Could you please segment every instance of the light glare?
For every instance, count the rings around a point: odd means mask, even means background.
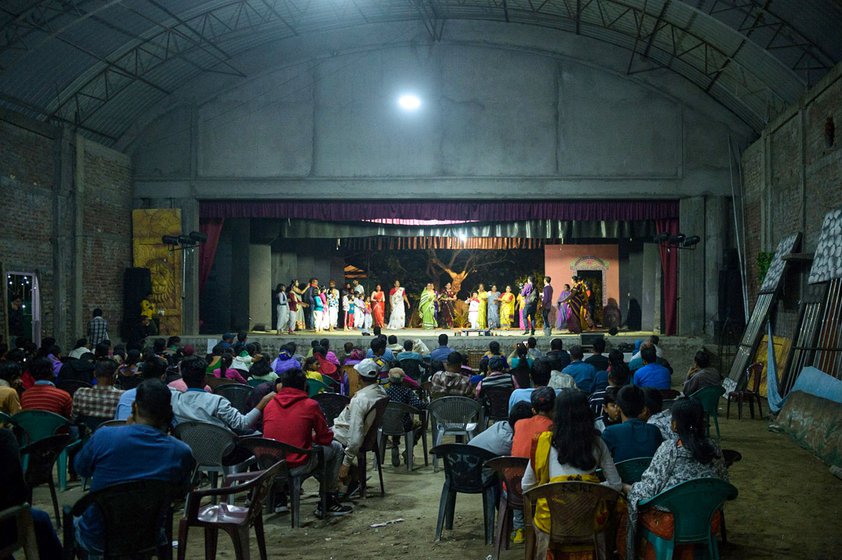
[[[403,109],[407,111],[414,111],[420,108],[421,104],[420,98],[415,95],[409,94],[403,94],[398,99],[398,105]]]

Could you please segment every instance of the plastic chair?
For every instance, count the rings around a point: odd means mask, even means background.
[[[367,452],[374,452],[375,460],[375,465],[377,469],[379,478],[381,497],[385,495],[385,491],[383,479],[381,457],[379,442],[379,432],[386,409],[390,401],[388,397],[379,399],[368,413],[368,415],[375,415],[358,453],[359,480],[360,486],[360,495],[363,499],[367,498],[367,467],[366,456]]]
[[[311,398],[320,393],[325,391],[328,387],[326,383],[313,379],[307,378],[308,396]]]
[[[639,457],[617,462],[615,466],[620,477],[624,483],[631,484],[638,482],[641,480],[642,475],[651,463],[652,457]]]
[[[509,410],[508,405],[509,399],[515,388],[501,387],[483,387],[481,393],[485,412],[486,424],[490,419],[491,423],[502,420],[508,420]]]
[[[513,377],[519,388],[528,388],[532,386],[531,377],[531,368],[525,363],[519,364],[517,368],[514,368],[509,372]]]
[[[59,433],[70,433],[71,422],[62,416],[51,412],[38,410],[23,410],[13,416],[12,421],[24,432],[23,445],[34,442]],[[67,487],[68,452],[80,446],[82,441],[71,438],[70,443],[63,449],[58,458],[58,475],[59,487],[63,492]]]
[[[350,403],[350,399],[346,396],[335,393],[321,393],[310,397],[318,403],[324,415],[328,425],[332,427],[336,418]]]
[[[385,460],[386,441],[388,437],[404,437],[406,450],[406,471],[412,471],[414,457],[413,456],[415,436],[420,433],[424,452],[425,467],[429,464],[427,447],[426,426],[423,421],[418,426],[406,431],[404,421],[407,416],[418,416],[420,421],[424,419],[421,411],[407,404],[396,402],[389,402],[385,410],[381,427],[379,446],[381,453],[381,465]]]
[[[431,419],[431,427],[433,434],[433,447],[440,445],[445,435],[464,436],[470,441],[475,434],[482,406],[478,401],[467,397],[457,396],[444,396],[430,402],[428,409]],[[438,458],[434,455],[433,464],[437,473]],[[474,423],[473,427],[468,425]]]
[[[737,385],[737,390],[727,393],[726,419],[730,416],[730,405],[732,401],[736,401],[738,408],[738,419],[741,419],[742,409],[742,405],[744,401],[748,402],[751,418],[754,419],[754,402],[757,403],[759,417],[763,418],[761,399],[759,392],[760,386],[762,379],[763,364],[758,362],[751,365],[746,369],[743,377]],[[753,377],[752,389],[747,388]]]
[[[205,378],[205,385],[211,388],[211,390],[215,392],[216,388],[225,385],[231,384],[235,384],[237,383],[225,377],[219,378],[209,374]]]
[[[417,359],[402,359],[398,358],[398,363],[400,368],[403,369],[404,373],[415,381],[419,381],[425,373],[424,365],[422,361]]]
[[[77,423],[86,427],[88,432],[92,432],[99,428],[102,424],[106,422],[113,421],[113,417],[81,416],[77,418]]]
[[[254,390],[252,386],[235,383],[219,385],[214,389],[214,393],[224,397],[230,401],[232,406],[243,414],[247,414],[250,410],[246,403]]]
[[[53,504],[57,525],[61,527],[60,513],[53,476],[53,469],[58,457],[71,441],[71,436],[67,434],[61,434],[38,440],[21,448],[20,453],[24,471],[24,479],[29,491],[29,502],[32,503],[32,492],[33,488],[42,484],[48,484]]]
[[[208,472],[211,476],[211,485],[213,489],[217,486],[219,472],[225,477],[225,469],[223,465],[223,459],[233,451],[237,443],[237,437],[235,433],[226,428],[207,423],[188,421],[177,424],[174,430],[174,435],[189,446],[196,461],[196,465],[193,474],[193,480],[201,472]]]
[[[16,526],[16,537],[14,541],[5,546],[0,549],[0,558],[5,558],[10,557],[13,552],[22,549],[26,560],[39,560],[39,555],[31,512],[31,506],[26,503],[10,507],[0,512],[0,526],[4,526],[8,522],[14,522]]]
[[[672,513],[674,520],[674,532],[671,540],[662,539],[641,525],[638,532],[653,545],[658,559],[670,559],[677,544],[702,544],[707,546],[709,559],[717,560],[719,556],[717,540],[711,532],[711,524],[713,517],[726,500],[734,500],[739,492],[734,486],[722,480],[714,478],[703,478],[684,482],[666,490],[651,498],[639,502],[639,509],[656,506]]]
[[[205,531],[205,558],[216,558],[216,553],[219,529],[225,531],[233,541],[236,560],[249,560],[249,527],[253,525],[261,560],[267,560],[266,545],[263,524],[263,503],[271,490],[275,479],[285,468],[285,461],[279,461],[270,468],[261,471],[237,474],[229,477],[228,482],[242,482],[241,484],[218,489],[196,490],[189,494],[185,507],[185,515],[179,524],[178,547],[178,560],[185,560],[189,527],[203,527]],[[250,492],[248,506],[238,506],[228,501],[230,496]],[[206,497],[216,498],[221,497],[225,500],[218,504],[212,504],[201,507],[201,500]]]
[[[598,535],[604,534],[606,544],[613,545],[615,539],[617,520],[617,502],[624,499],[621,493],[601,484],[571,481],[550,483],[535,487],[524,493],[525,509],[524,516],[531,520],[538,500],[546,500],[550,514],[550,542],[549,549],[559,546],[580,545],[593,545],[594,557],[598,556]],[[604,523],[597,524],[597,515],[607,510],[609,514]]]
[[[267,381],[259,379],[251,378],[250,377],[247,381],[248,385],[255,388],[260,385],[267,382]]]
[[[513,525],[513,509],[523,509],[523,496],[521,482],[530,459],[519,457],[497,457],[486,462],[485,467],[494,470],[499,478],[505,485],[506,493],[500,495],[498,509],[498,522],[496,528],[494,551],[494,559],[499,560],[500,554],[504,544],[507,551],[509,547],[509,538]]]
[[[291,469],[285,466],[283,470],[276,478],[276,482],[286,482],[290,496],[291,508],[291,527],[300,528],[300,507],[301,487],[304,480],[319,473],[320,477],[320,492],[322,503],[322,511],[326,511],[326,494],[324,490],[326,479],[325,465],[321,447],[317,446],[309,450],[301,449],[291,445],[271,439],[256,437],[240,439],[239,445],[253,454],[257,461],[258,468],[267,469],[279,461],[286,460],[287,453],[293,452],[308,456],[309,460],[303,465]],[[270,504],[274,511],[274,493],[270,498]]]
[[[104,428],[126,426],[126,420],[120,420],[112,419],[101,423],[97,429]]]
[[[718,421],[718,406],[720,398],[726,391],[722,386],[711,386],[700,389],[689,397],[698,399],[701,403],[704,409],[707,428],[707,432],[710,433],[710,418],[713,417],[717,434],[717,440],[721,439]]]
[[[91,383],[76,379],[66,379],[57,381],[56,388],[61,389],[69,393],[72,397],[79,388],[91,388],[92,384]]]
[[[456,493],[483,494],[483,514],[486,545],[492,544],[494,529],[495,501],[498,484],[497,476],[484,476],[484,464],[494,458],[494,454],[484,449],[464,444],[445,444],[434,447],[429,453],[441,458],[444,465],[445,479],[442,490],[435,534],[435,541],[440,541],[443,527],[452,531],[455,511]]]
[[[135,480],[113,485],[84,495],[72,507],[64,506],[64,546],[68,558],[76,558],[76,548],[73,518],[81,516],[90,508],[97,508],[101,514],[104,530],[104,559],[130,558],[134,559],[171,558],[173,502],[182,498],[188,493],[189,487],[171,482],[156,480]],[[132,519],[130,529],[125,525],[128,519]],[[162,543],[162,528],[167,537]],[[88,557],[80,550],[82,559]]]

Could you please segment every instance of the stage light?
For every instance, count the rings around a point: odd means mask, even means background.
[[[162,241],[164,244],[171,245],[175,245],[179,244],[179,236],[166,235],[162,237]]]
[[[421,99],[417,96],[413,94],[402,94],[398,99],[398,104],[403,110],[408,111],[415,111],[419,109],[421,105]]]
[[[696,235],[685,238],[681,245],[682,248],[689,248],[694,246],[698,244],[701,240],[699,236],[694,236]]]
[[[663,243],[669,240],[670,236],[669,233],[664,232],[656,235],[653,239],[654,243]]]
[[[208,237],[207,234],[202,233],[197,231],[191,231],[188,236],[191,240],[195,242],[200,243],[206,242]]]

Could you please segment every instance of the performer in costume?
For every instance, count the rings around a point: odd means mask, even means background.
[[[518,319],[518,324],[520,329],[525,329],[525,300],[524,296],[519,292],[516,299],[517,304],[517,308],[516,312]],[[522,284],[521,287],[522,290]]]
[[[473,292],[470,298],[466,302],[468,305],[468,320],[470,324],[471,329],[479,329],[478,314],[479,316],[480,301],[477,292]]]
[[[366,297],[364,303],[365,308],[363,325],[363,329],[366,333],[370,331],[373,323],[373,310],[370,297]]]
[[[354,327],[358,329],[363,329],[365,324],[365,316],[366,308],[362,293],[355,291],[354,294]]]
[[[589,327],[589,321],[586,304],[587,300],[587,288],[584,283],[576,276],[574,276],[572,289],[570,294],[564,302],[570,307],[570,318],[568,322],[568,329],[574,333],[579,333],[585,330]]]
[[[296,294],[297,311],[296,312],[296,324],[297,330],[304,330],[305,326],[304,302],[303,298],[304,290],[300,286],[299,280],[294,279],[291,283],[290,289]]]
[[[421,293],[419,303],[419,312],[421,316],[422,324],[423,328],[428,330],[436,328],[435,311],[435,307],[436,295],[432,283],[428,283],[424,290]]]
[[[276,328],[277,334],[281,334],[282,330],[286,331],[288,329],[289,321],[289,311],[288,298],[286,292],[286,286],[283,284],[278,284],[275,291],[276,293],[277,319]]]
[[[328,317],[328,324],[327,329],[332,332],[337,324],[339,316],[339,292],[334,286],[327,291]],[[331,281],[332,285],[333,281]]]
[[[488,293],[487,314],[488,329],[499,328],[501,324],[500,321],[499,309],[500,297],[500,293],[497,289],[497,285],[492,285],[491,289]]]
[[[488,293],[485,289],[484,284],[480,283],[478,288],[479,308],[477,323],[478,323],[478,328],[483,329],[487,328],[487,315]]]
[[[382,290],[381,285],[377,283],[375,290],[371,296],[373,320],[373,325],[382,329],[385,325],[385,300],[386,302],[385,294]]]
[[[403,329],[405,325],[406,312],[410,307],[404,288],[400,287],[400,282],[396,280],[394,283],[394,287],[390,290],[389,297],[391,308],[391,313],[388,325],[388,329]]]
[[[288,334],[293,334],[296,329],[300,308],[300,300],[299,296],[294,289],[293,284],[298,280],[293,280],[290,285],[287,295],[287,300],[289,307],[289,313]]]
[[[454,317],[454,306],[457,295],[452,289],[452,285],[448,282],[444,287],[438,298],[440,312],[439,317],[442,321],[444,327],[451,328],[453,327]]]
[[[538,295],[533,283],[533,278],[529,276],[526,283],[522,289],[521,294],[524,298],[524,330],[523,334],[535,334],[535,316],[537,309],[537,305]]]
[[[558,302],[558,312],[556,324],[557,329],[567,328],[569,317],[571,312],[568,304],[564,303],[572,291],[569,284],[564,284],[563,289],[559,295]]]
[[[505,288],[505,292],[500,297],[500,319],[502,328],[510,330],[514,316],[515,296],[512,292],[512,287],[508,285]]]

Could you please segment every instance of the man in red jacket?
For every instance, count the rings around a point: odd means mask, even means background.
[[[307,377],[301,369],[296,368],[283,371],[276,382],[277,394],[266,406],[263,413],[263,436],[303,449],[311,449],[314,444],[322,446],[327,478],[323,483],[327,496],[327,512],[322,512],[321,501],[313,514],[318,518],[347,515],[353,511],[351,507],[340,503],[337,494],[338,475],[344,454],[343,446],[333,439],[333,435],[318,404],[307,396]],[[311,469],[310,456],[289,452],[286,457],[288,467],[294,472],[298,469]]]

